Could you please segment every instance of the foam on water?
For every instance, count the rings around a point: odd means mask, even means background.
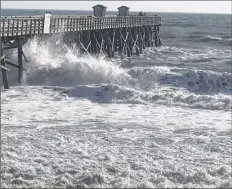
[[[13,69],[10,74],[11,80],[14,84],[10,90],[2,90],[1,97],[2,149],[1,153],[2,161],[1,171],[2,187],[14,187],[73,188],[88,187],[92,188],[127,187],[157,188],[172,187],[203,187],[232,188],[231,151],[231,51],[224,45],[224,40],[229,40],[225,31],[221,34],[197,28],[202,19],[195,19],[193,24],[183,15],[184,19],[176,18],[180,21],[181,31],[176,26],[168,29],[170,38],[161,40],[168,45],[160,48],[148,48],[138,57],[120,59],[120,57],[110,60],[103,56],[96,56],[80,55],[75,45],[68,47],[62,43],[62,36],[57,35],[45,40],[34,38],[23,47],[29,62],[24,64],[28,70],[24,73],[24,84],[17,86],[18,71]],[[201,40],[185,40],[194,30]],[[10,58],[16,61],[17,53],[13,52]],[[208,37],[207,41],[203,41],[204,36]],[[180,45],[183,41],[188,43]],[[197,45],[194,49],[194,41]],[[171,48],[170,42],[174,44]]]
[[[192,92],[212,94],[220,92],[223,93],[223,92],[231,94],[232,90],[232,82],[231,74],[227,73],[221,73],[209,71],[201,70],[195,70],[183,68],[173,67],[166,67],[155,66],[147,68],[139,67],[133,68],[129,70],[130,75],[134,78],[138,78],[138,81],[142,84],[141,87],[146,88],[147,86],[162,85],[170,85],[174,87],[179,87],[184,88]]]
[[[97,102],[106,102],[154,104],[159,104],[185,106],[195,108],[219,109],[230,110],[231,106],[231,74],[224,72],[218,72],[176,67],[158,66],[151,59],[146,61],[151,62],[149,67],[139,64],[133,63],[133,60],[127,59],[121,60],[118,58],[112,61],[103,56],[95,57],[86,55],[81,56],[75,46],[69,47],[60,44],[60,36],[56,36],[46,41],[41,41],[35,38],[28,42],[24,47],[26,54],[31,61],[26,64],[27,70],[24,75],[24,85],[38,85],[72,87],[71,89],[67,89],[68,96],[85,98]],[[189,56],[189,51],[183,49],[166,47],[165,46],[159,49],[148,49],[142,56],[138,58],[140,62],[146,64],[143,59],[147,52],[148,57],[160,54],[171,53],[175,52],[180,53],[184,56]],[[133,66],[126,68],[120,66],[128,64]],[[199,49],[191,52],[194,53],[199,53]],[[56,40],[56,44],[50,42]]]
[[[2,135],[2,187],[42,187],[46,188],[57,187],[67,187],[71,188],[86,187],[153,187],[231,187],[231,133],[230,126],[231,118],[230,113],[223,111],[201,110],[168,106],[147,105],[135,104],[129,106],[124,103],[102,104],[80,98],[69,98],[61,97],[53,102],[54,96],[58,97],[62,87],[52,90],[52,87],[30,86],[26,87],[16,87],[9,91],[3,91],[2,118],[3,122]],[[80,94],[82,89],[86,93],[86,86],[68,91],[70,96],[76,97],[76,93]],[[87,96],[97,91],[96,88],[83,95]],[[12,103],[16,108],[12,108]]]
[[[196,108],[211,109],[231,110],[232,101],[231,96],[227,95],[220,94],[210,95],[200,95],[189,92],[185,90],[179,90],[175,88],[171,87],[156,87],[155,89],[148,91],[136,90],[133,88],[129,88],[117,85],[107,84],[103,84],[99,85],[95,85],[83,86],[79,85],[79,86],[62,91],[61,95],[65,94],[69,97],[81,99],[83,98],[94,102],[109,103],[121,103],[128,104],[126,103],[147,104],[156,104],[174,106],[179,106]]]

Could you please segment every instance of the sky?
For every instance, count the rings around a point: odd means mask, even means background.
[[[92,10],[92,7],[97,4],[101,4],[107,7],[107,10],[112,11],[117,11],[117,7],[124,5],[130,7],[130,11],[135,11],[158,12],[176,12],[199,13],[220,13],[231,14],[231,1],[45,1],[1,1],[1,8],[29,9],[50,9],[73,10]]]

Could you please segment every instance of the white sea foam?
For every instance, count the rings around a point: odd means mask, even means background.
[[[162,187],[232,187],[231,158],[231,74],[227,71],[219,71],[218,64],[213,64],[222,58],[226,59],[231,57],[230,51],[214,49],[189,49],[173,47],[150,48],[138,57],[110,60],[103,56],[97,57],[81,56],[75,45],[68,47],[62,43],[59,35],[45,41],[34,38],[23,47],[30,62],[25,63],[27,70],[24,75],[24,84],[20,86],[12,86],[10,90],[1,90],[2,150],[1,154],[2,160],[2,187],[41,187],[45,188],[64,187],[68,188],[89,187]],[[215,67],[215,71],[200,68],[206,65],[204,61]],[[19,72],[13,72],[14,80]],[[12,59],[18,57],[14,53]],[[51,44],[50,39],[56,42]]]
[[[81,98],[68,98],[58,95],[63,88],[52,89],[52,87],[29,87],[15,87],[8,91],[2,91],[2,134],[2,181],[3,187],[73,187],[181,187],[231,187],[231,169],[230,165],[231,159],[231,132],[230,128],[231,116],[229,112],[213,110],[201,110],[169,106],[116,103],[98,103]],[[70,95],[76,96],[75,91],[79,95],[81,90],[85,91],[85,97],[94,93],[97,89],[89,91],[84,87],[69,91]]]
[[[53,48],[49,48],[46,44],[42,43],[42,44],[36,46],[37,50],[35,51],[29,51],[30,62],[27,66],[27,71],[25,74],[27,84],[38,85],[65,85],[67,86],[79,84],[101,83],[108,82],[113,83],[124,84],[132,80],[125,70],[124,70],[115,64],[111,61],[107,60],[103,57],[80,56],[76,47],[68,48],[67,46],[63,46],[59,47],[54,52]],[[26,45],[25,49],[31,49],[36,41],[36,40]]]
[[[136,90],[132,88],[123,87],[118,85],[104,84],[99,85],[91,85],[87,86],[87,85],[82,86],[80,85],[76,87],[68,89],[62,91],[61,94],[67,94],[68,97],[79,99],[87,99],[94,102],[109,103],[126,103],[126,104],[130,103],[135,104],[133,103],[140,104],[160,104],[167,105],[171,106],[171,105],[187,107],[208,109],[212,109],[231,110],[232,100],[230,95],[217,94],[213,95],[201,95],[192,93],[185,90],[179,90],[172,87],[157,87],[154,89],[146,92],[140,90]]]

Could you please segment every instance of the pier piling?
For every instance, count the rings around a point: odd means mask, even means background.
[[[18,79],[20,85],[21,83],[23,72],[23,64],[22,60],[23,56],[22,47],[22,43],[21,36],[19,36],[17,37],[18,43],[18,64],[19,74],[19,78]]]
[[[10,70],[6,67],[5,56],[2,45],[1,43],[1,65],[2,79],[3,84],[4,88],[5,89],[9,89],[9,85],[8,80],[7,71],[8,71]]]

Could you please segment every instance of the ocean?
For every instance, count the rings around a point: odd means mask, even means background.
[[[196,188],[232,188],[232,174],[231,165],[232,141],[231,116],[232,94],[231,15],[213,14],[157,13],[162,16],[162,24],[160,31],[162,46],[148,48],[138,56],[126,57],[122,58],[118,56],[112,59],[102,56],[81,56],[75,46],[66,46],[58,41],[61,36],[54,38],[42,41],[37,38],[33,38],[22,47],[29,61],[23,64],[28,69],[24,73],[22,85],[17,84],[18,71],[12,67],[9,76],[11,90],[1,89],[1,181],[2,187],[9,187],[76,188],[80,187],[95,188],[112,187],[169,188],[173,187]],[[1,14],[5,16],[18,15],[44,14],[45,10],[2,10]],[[92,11],[57,11],[51,10],[52,14],[92,14]],[[13,61],[17,61],[17,51],[7,51],[7,58]]]

